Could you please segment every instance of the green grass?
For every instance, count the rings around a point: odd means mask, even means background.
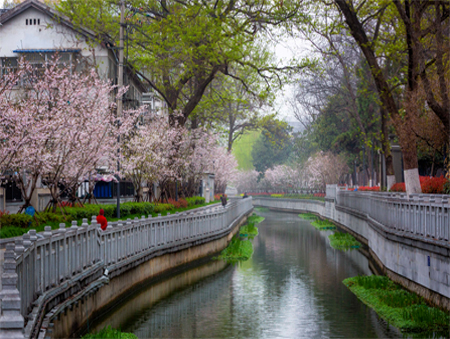
[[[262,131],[252,131],[245,133],[234,142],[233,145],[232,152],[236,159],[238,163],[238,168],[242,170],[250,170],[254,169],[252,155],[251,155],[254,143],[259,137]]]
[[[311,225],[320,230],[331,230],[336,229],[336,226],[334,224],[327,220],[316,219],[315,221],[311,222]]]
[[[7,226],[2,226],[0,230],[0,239],[2,239],[20,236],[26,233],[31,229],[35,229],[38,233],[44,231],[44,226],[51,226],[52,229],[59,229],[60,221],[46,221],[48,222],[38,224],[39,226],[34,225],[30,228],[26,228]],[[168,212],[175,215],[175,212],[182,212],[198,208],[207,206],[213,204],[218,203],[218,201],[214,201],[206,204],[196,205],[184,208],[180,208],[169,211],[165,211],[161,213],[162,216],[166,216]],[[108,222],[112,222],[120,220],[124,220],[137,218],[141,218],[143,214],[130,214],[120,218],[107,218]],[[66,227],[71,227],[71,220],[66,222],[65,221]],[[77,219],[77,225],[81,227],[82,219]],[[157,217],[159,213],[151,213],[152,217]],[[88,219],[88,224],[91,224],[91,218]]]
[[[323,197],[317,197],[311,194],[286,194],[281,198],[296,199],[305,199],[312,200],[325,201],[325,198]]]
[[[221,252],[219,256],[213,259],[225,260],[228,262],[233,264],[239,261],[246,261],[252,257],[253,251],[253,246],[251,241],[247,240],[241,240],[238,236],[234,236],[231,241],[229,245]]]
[[[247,223],[257,224],[260,223],[265,220],[265,218],[257,215],[255,214],[254,214],[247,219]]]
[[[98,332],[94,333],[90,333],[85,335],[80,338],[83,339],[138,339],[138,338],[135,334],[131,333],[126,333],[119,331],[121,330],[114,329],[109,326],[104,328]]]
[[[315,215],[310,213],[301,213],[303,214],[299,214],[298,216],[303,219],[308,220],[316,220],[319,218]]]
[[[383,276],[359,276],[346,279],[343,282],[361,301],[375,310],[378,315],[394,326],[407,333],[425,332],[430,333],[434,332],[439,335],[448,336],[450,320],[450,315],[436,308],[430,307],[426,304],[424,299],[410,292],[403,289],[388,278]]]
[[[239,236],[234,236],[231,241],[229,245],[222,251],[218,257],[214,257],[213,259],[218,260],[225,260],[228,262],[233,264],[239,261],[245,261],[251,258],[253,251],[253,246],[251,240],[258,235],[258,228],[254,225],[263,221],[265,218],[261,217],[254,214],[248,218],[246,224],[240,228],[239,232]]]
[[[333,248],[346,251],[346,250],[353,249],[361,247],[361,243],[358,242],[351,234],[347,233],[336,232],[328,237],[330,240],[330,244]]]

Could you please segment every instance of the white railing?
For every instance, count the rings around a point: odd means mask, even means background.
[[[207,239],[228,231],[234,221],[252,209],[252,198],[232,200],[225,208],[216,206],[208,209],[196,210],[159,217],[143,217],[139,219],[114,222],[110,223],[105,231],[101,230],[96,222],[96,216],[92,217],[91,226],[85,218],[80,228],[76,225],[76,221],[72,222],[72,227],[66,229],[65,224],[61,224],[60,229],[52,232],[50,227],[46,226],[42,238],[38,238],[35,231],[31,231],[15,242],[14,247],[9,243],[7,247],[8,257],[11,257],[14,248],[14,260],[5,261],[3,269],[2,280],[7,285],[12,282],[5,275],[5,271],[11,273],[12,264],[16,266],[17,280],[17,288],[20,294],[20,313],[25,319],[32,310],[38,297],[48,291],[72,279],[80,273],[90,269],[99,263],[110,270],[119,267],[121,263],[127,263],[132,262],[134,256],[145,254]]]
[[[346,207],[364,214],[393,231],[410,233],[417,236],[440,240],[449,241],[450,237],[450,195],[415,194],[408,196],[404,193],[367,192],[337,191],[336,202],[336,206]]]

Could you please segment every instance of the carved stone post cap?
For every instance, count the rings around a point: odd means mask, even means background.
[[[77,228],[78,227],[76,219],[75,221],[74,219],[71,223],[71,228]]]
[[[59,226],[59,232],[62,233],[66,232],[66,224],[64,223],[60,223]]]
[[[46,226],[45,225],[44,230],[43,236],[46,238],[50,238],[52,235],[52,231],[51,226]]]
[[[23,244],[23,240],[19,238],[15,240],[15,246],[14,250],[17,256],[23,253],[25,249]]]

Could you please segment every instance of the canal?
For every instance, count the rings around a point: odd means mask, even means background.
[[[150,338],[397,338],[402,336],[398,330],[389,326],[352,294],[342,283],[345,278],[363,274],[371,274],[367,259],[357,250],[345,252],[335,250],[329,246],[328,236],[331,231],[319,231],[295,214],[272,212],[257,212],[266,218],[259,226],[259,235],[253,240],[254,254],[250,260],[234,265],[229,265],[221,261],[210,260],[200,265],[180,272],[175,275],[142,288],[112,309],[100,319],[90,325],[90,332],[109,325],[137,335],[139,339]]]

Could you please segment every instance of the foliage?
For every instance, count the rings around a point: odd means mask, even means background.
[[[178,198],[178,201],[175,200],[170,198],[169,200],[168,198],[168,203],[172,205],[177,209],[180,208],[184,208],[188,207],[188,203],[185,199],[181,198]]]
[[[378,186],[371,186],[373,187],[367,186],[359,186],[358,189],[358,191],[380,191],[380,187]]]
[[[250,171],[254,170],[252,154],[253,147],[255,143],[259,138],[261,134],[261,130],[256,130],[258,131],[253,131],[247,132],[242,135],[234,142],[232,151],[238,163],[238,169],[242,171]]]
[[[260,223],[265,220],[265,218],[257,215],[255,214],[254,214],[248,218],[247,221],[248,224],[256,224]]]
[[[240,261],[246,261],[252,257],[253,251],[253,246],[251,241],[247,240],[241,240],[238,236],[234,236],[231,241],[227,248],[224,249],[216,259],[225,260],[230,263],[234,264]]]
[[[205,198],[203,197],[197,196],[193,196],[195,197],[188,197],[184,199],[188,202],[188,206],[200,205],[205,203]]]
[[[26,229],[17,227],[3,226],[0,229],[0,239],[2,239],[20,236],[26,233]]]
[[[445,188],[448,181],[445,177],[436,177],[420,176],[419,178],[421,187],[423,193],[430,193],[445,194]],[[392,192],[404,192],[406,191],[405,187],[405,183],[395,183],[390,190]]]
[[[433,336],[445,335],[449,331],[450,315],[440,310],[427,306],[424,299],[410,292],[404,290],[399,286],[384,276],[361,276],[345,279],[343,282],[360,300],[375,310],[377,314],[396,327],[405,332],[437,332]]]
[[[319,230],[331,230],[336,229],[336,226],[334,224],[327,220],[316,219],[315,221],[311,222],[311,225],[318,229]]]
[[[33,220],[34,219],[30,216],[26,214],[3,214],[0,218],[0,225],[3,229],[4,226],[8,226],[22,228],[26,228],[30,226]]]
[[[344,233],[336,232],[328,237],[330,240],[330,244],[333,248],[346,251],[347,250],[361,247],[361,243],[358,242],[352,235],[348,233]]]
[[[214,200],[216,201],[220,201],[222,195],[223,195],[227,198],[229,197],[225,194],[215,194],[214,196]]]
[[[298,216],[303,219],[308,220],[316,220],[319,218],[315,215],[310,213],[301,213],[303,214],[299,214]]]
[[[262,174],[266,172],[267,169],[272,168],[277,165],[283,164],[288,158],[292,149],[292,127],[285,122],[279,120],[272,116],[266,116],[261,123],[263,129],[261,134],[253,146],[252,152],[253,164],[256,170]]]
[[[170,204],[159,203],[154,206],[154,212],[157,213],[161,213],[171,211],[174,209],[174,206]]]
[[[286,26],[281,24],[288,20],[295,20],[299,5],[295,2],[286,3],[282,6],[275,6],[271,3],[259,0],[254,2],[220,0],[216,2],[192,1],[165,1],[129,0],[126,6],[127,23],[133,28],[128,30],[128,61],[150,89],[154,89],[167,104],[170,113],[181,112],[179,121],[183,126],[213,82],[219,75],[230,76],[256,97],[265,97],[272,87],[278,85],[282,76],[278,74],[276,64],[272,62],[272,54],[262,38],[267,28],[276,25],[280,30]],[[109,37],[118,44],[119,40],[119,9],[115,1],[66,0],[58,3],[58,9],[69,18],[75,27],[83,26],[93,31],[99,42],[103,42],[103,37]]]
[[[270,211],[269,208],[263,207],[254,207],[254,210],[258,212],[266,212]]]
[[[126,333],[119,331],[121,330],[111,328],[111,326],[108,326],[95,333],[90,333],[85,335],[80,338],[83,339],[138,339],[138,338],[135,334],[131,333]]]

